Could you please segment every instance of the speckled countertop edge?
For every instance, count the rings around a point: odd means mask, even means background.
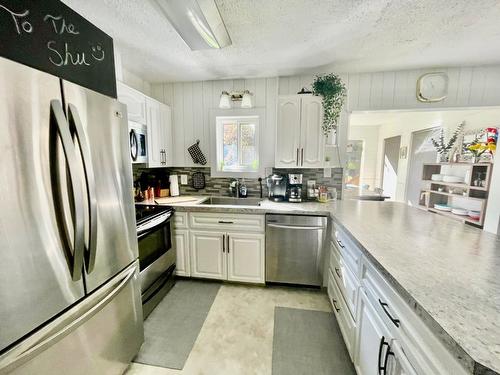
[[[498,375],[499,373],[492,370],[478,362],[464,349],[460,345],[428,312],[417,299],[408,292],[400,283],[366,247],[360,242],[356,238],[346,226],[335,215],[336,203],[322,203],[314,202],[292,203],[279,203],[263,200],[260,206],[211,205],[206,204],[200,205],[209,197],[199,197],[199,200],[187,203],[180,203],[171,205],[181,212],[203,212],[226,213],[264,214],[271,213],[279,214],[312,215],[328,216],[347,233],[353,241],[399,293],[406,303],[410,305],[423,320],[424,322],[448,348],[461,363],[474,375]]]

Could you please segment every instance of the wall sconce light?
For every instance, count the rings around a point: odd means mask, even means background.
[[[253,108],[252,94],[247,90],[244,91],[232,91],[229,93],[226,91],[222,91],[219,104],[219,108],[223,109],[227,109],[231,108],[231,101],[241,101],[241,108]]]
[[[229,93],[226,91],[222,91],[220,98],[219,107],[219,108],[224,109],[229,109],[231,108],[230,97]]]

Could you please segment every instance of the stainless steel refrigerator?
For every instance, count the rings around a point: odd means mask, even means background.
[[[128,144],[128,130],[125,106],[114,99],[57,77],[4,58],[0,58],[0,348],[0,374],[121,374],[138,351],[143,341],[143,325],[140,286],[138,280],[138,254],[132,188],[132,175]]]

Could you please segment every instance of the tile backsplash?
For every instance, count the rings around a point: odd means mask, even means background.
[[[160,168],[148,169],[133,165],[134,181],[140,180],[142,174],[145,173],[156,179],[166,180],[166,176],[170,174],[177,174],[179,178],[180,195],[204,195],[229,196],[229,185],[233,178],[210,177],[210,167],[182,167]],[[323,177],[324,173],[323,169],[281,169],[273,168],[273,173],[283,174],[294,173],[302,173],[304,186],[303,193],[306,191],[305,187],[307,181],[312,179],[316,181],[317,185],[325,185],[331,188],[337,188],[338,199],[341,199],[343,172],[342,168],[333,168],[331,172],[331,177]],[[245,183],[247,187],[249,197],[260,197],[260,188],[258,179],[245,178]],[[192,187],[192,174],[196,172],[202,172],[205,176],[205,189],[197,190]],[[188,184],[184,185],[180,184],[180,174],[184,174],[188,176]],[[266,197],[268,193],[265,178],[263,178],[262,183],[263,196]]]

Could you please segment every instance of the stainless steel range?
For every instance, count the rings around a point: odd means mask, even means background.
[[[146,205],[136,204],[136,210],[137,232],[138,237],[139,253],[140,277],[144,319],[146,318],[174,285],[174,276],[176,256],[175,250],[172,246],[171,221],[174,214],[174,209],[168,206],[152,205]]]

